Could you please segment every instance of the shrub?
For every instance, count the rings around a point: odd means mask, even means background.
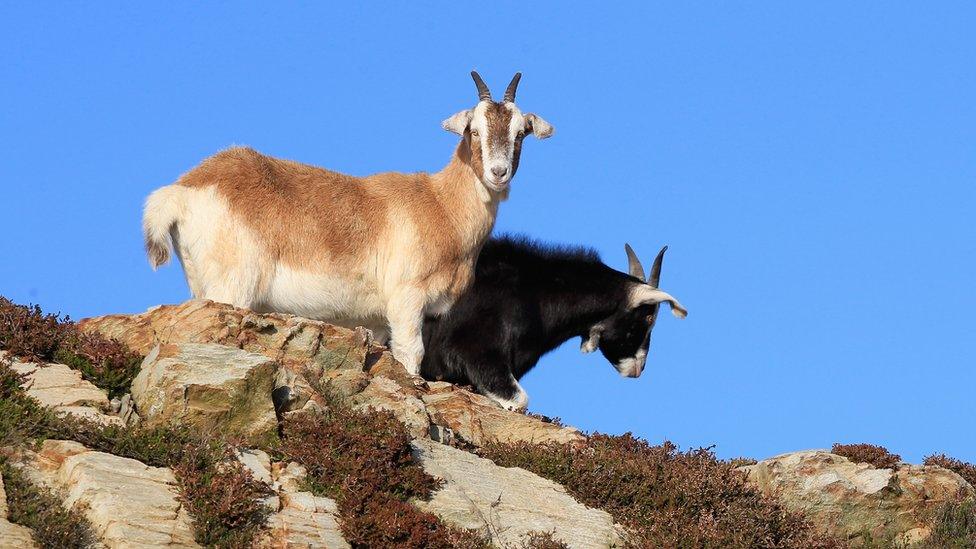
[[[107,392],[110,397],[118,397],[127,392],[140,367],[141,357],[116,340],[109,340],[97,334],[81,332],[68,317],[62,319],[56,314],[44,314],[38,305],[28,306],[17,305],[0,296],[0,347],[13,355],[32,361],[57,361],[80,371],[85,379]]]
[[[274,494],[269,486],[254,479],[249,470],[236,460],[231,447],[218,441],[206,443],[197,443],[185,445],[179,462],[174,465],[173,471],[180,484],[180,498],[187,507],[194,521],[196,542],[208,547],[246,548],[251,547],[267,521],[271,511],[261,500]]]
[[[919,549],[970,549],[976,546],[976,500],[970,498],[966,500],[954,501],[945,504],[938,509],[931,525],[932,531],[931,536],[915,547]]]
[[[569,545],[555,538],[553,532],[531,532],[525,535],[521,547],[524,549],[569,549]]]
[[[149,465],[172,468],[179,483],[181,498],[193,517],[195,536],[199,543],[213,547],[250,547],[265,524],[270,512],[260,501],[271,493],[270,488],[254,479],[245,467],[233,459],[233,446],[217,435],[195,432],[186,427],[129,428],[103,425],[70,416],[58,416],[29,397],[20,386],[22,379],[6,363],[0,362],[0,447],[10,447],[35,440],[50,438],[74,440],[92,449],[138,460]],[[76,530],[68,518],[54,515],[25,523],[42,537]],[[28,502],[50,501],[41,494],[24,500]],[[53,540],[40,546],[75,547],[79,545],[59,545]]]
[[[359,412],[334,403],[322,413],[285,416],[280,452],[285,459],[299,462],[308,469],[307,487],[315,493],[336,498],[339,511],[341,532],[353,547],[447,548],[455,547],[472,548],[488,547],[488,541],[477,533],[446,526],[435,515],[421,511],[407,501],[411,498],[426,499],[442,483],[426,473],[413,458],[408,431],[391,413],[383,411]]]
[[[90,548],[96,546],[96,537],[91,524],[80,511],[73,509],[64,509],[63,500],[49,490],[31,483],[24,474],[0,457],[0,473],[3,479],[10,521],[30,528],[35,542],[40,547],[58,549]]]
[[[866,444],[842,444],[836,443],[832,446],[831,453],[845,457],[856,463],[866,463],[878,468],[889,468],[896,469],[901,462],[900,455],[890,453],[887,449],[881,446]]]
[[[925,456],[923,463],[929,465],[939,466],[953,471],[960,475],[965,480],[976,490],[976,465],[949,457],[944,454]]]
[[[810,524],[773,501],[765,498],[746,484],[744,475],[736,471],[731,464],[717,460],[709,448],[681,452],[670,442],[655,447],[629,434],[618,436],[594,434],[583,444],[491,444],[482,449],[482,454],[500,465],[522,467],[561,484],[577,499],[588,506],[602,508],[631,530],[633,537],[629,544],[640,547],[764,547],[775,548],[798,547],[841,547],[841,542],[815,534]]]

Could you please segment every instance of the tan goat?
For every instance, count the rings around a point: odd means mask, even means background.
[[[546,139],[554,129],[538,115],[524,114],[513,104],[520,73],[514,76],[501,102],[495,102],[477,72],[471,72],[479,92],[478,104],[443,121],[443,128],[463,136],[449,163],[437,174],[387,172],[359,178],[292,161],[265,156],[249,148],[234,147],[210,157],[170,185],[154,191],[146,201],[143,222],[148,257],[154,269],[168,261],[170,240],[182,264],[192,295],[258,311],[284,312],[351,326],[364,325],[383,335],[389,327],[394,356],[416,375],[423,355],[421,331],[424,316],[444,313],[471,283],[475,261],[495,222],[499,202],[506,200],[511,179],[517,169],[523,137],[530,133]]]

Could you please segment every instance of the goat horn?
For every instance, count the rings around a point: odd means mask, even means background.
[[[639,260],[630,245],[625,243],[625,250],[628,258],[629,274],[641,280],[645,280],[644,270]]]
[[[479,101],[491,101],[491,94],[489,89],[477,71],[471,71],[471,75],[475,83],[478,90],[479,97]]]
[[[650,275],[647,280],[648,284],[654,287],[659,287],[662,264],[664,255],[668,248],[668,246],[664,246],[657,255],[652,266]]]
[[[514,102],[515,100],[516,90],[521,77],[521,72],[517,72],[514,76],[507,88],[505,92],[503,102]]]

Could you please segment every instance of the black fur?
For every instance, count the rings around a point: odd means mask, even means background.
[[[425,379],[472,385],[479,391],[510,400],[518,389],[516,381],[534,367],[542,356],[574,336],[588,338],[590,330],[597,322],[604,325],[599,348],[614,365],[622,358],[633,356],[642,345],[647,345],[657,306],[642,306],[628,311],[624,306],[630,285],[641,280],[607,267],[591,249],[545,246],[524,238],[502,237],[490,240],[479,255],[474,284],[444,316],[425,320],[423,335],[426,352],[420,371]]]

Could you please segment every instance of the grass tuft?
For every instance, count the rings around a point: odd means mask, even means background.
[[[55,549],[88,549],[96,546],[96,537],[92,526],[85,516],[77,509],[65,509],[62,499],[46,488],[30,482],[24,473],[7,462],[5,458],[0,457],[0,475],[2,475],[11,522],[30,528],[35,542],[41,547]]]

